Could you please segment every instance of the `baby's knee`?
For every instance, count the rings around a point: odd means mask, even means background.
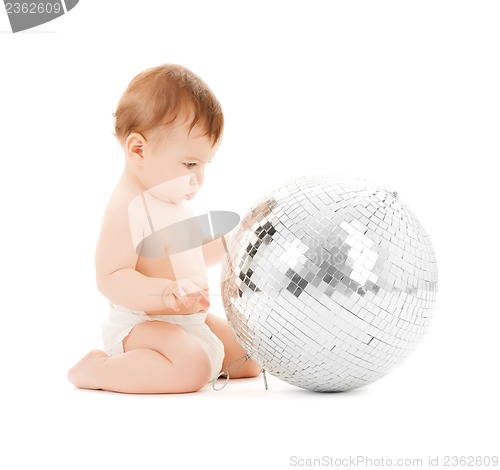
[[[209,381],[211,377],[211,364],[208,356],[204,349],[199,344],[195,343],[184,353],[182,361],[178,361],[174,363],[174,367],[178,368],[180,379],[189,391],[197,391],[204,387]]]
[[[196,359],[195,365],[193,373],[193,387],[197,390],[201,389],[208,383],[211,378],[212,373],[212,369],[210,360],[206,352],[203,350]]]
[[[247,366],[247,370],[245,371],[247,375],[247,377],[257,377],[261,372],[262,368],[252,360],[249,360]]]
[[[253,360],[250,359],[240,368],[238,376],[233,374],[233,378],[251,378],[256,377],[260,374],[261,370],[262,370],[260,366],[253,361]]]

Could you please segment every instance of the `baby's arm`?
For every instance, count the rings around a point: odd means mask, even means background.
[[[203,255],[206,267],[208,268],[216,265],[221,263],[226,255],[224,244],[221,237],[211,242],[204,244],[202,248],[203,250]],[[237,230],[238,226],[224,236],[224,240],[226,244],[231,234]]]
[[[166,306],[163,301],[162,296],[166,288],[173,282],[167,279],[148,277],[135,270],[138,256],[135,250],[131,235],[128,217],[128,211],[124,202],[110,202],[103,219],[100,236],[98,241],[95,258],[96,268],[96,280],[99,291],[112,303],[121,305],[134,310],[156,310],[165,309]]]
[[[101,233],[98,241],[95,260],[96,264],[96,279],[99,290],[112,304],[118,304],[131,309],[152,312],[161,310],[162,314],[173,313],[186,313],[194,307],[202,309],[209,306],[207,295],[208,284],[202,279],[196,278],[173,280],[146,276],[136,270],[138,256],[135,250],[131,234],[127,209],[124,204],[115,200],[110,203],[106,211],[101,227]]]

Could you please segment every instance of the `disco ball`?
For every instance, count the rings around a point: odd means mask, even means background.
[[[227,241],[227,255],[221,269],[221,287],[224,309],[233,332],[247,354],[270,374],[293,385],[315,391],[343,391],[364,386],[381,378],[414,349],[429,327],[436,300],[438,281],[436,259],[429,237],[416,217],[396,194],[363,179],[320,176],[307,176],[295,180],[275,190],[253,206]]]

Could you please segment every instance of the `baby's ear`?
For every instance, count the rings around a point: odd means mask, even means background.
[[[125,144],[125,152],[127,156],[131,159],[133,163],[142,166],[144,159],[144,146],[145,140],[143,136],[137,133],[131,133],[127,138]]]

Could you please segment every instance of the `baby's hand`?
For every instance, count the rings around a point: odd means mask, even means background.
[[[203,309],[207,309],[210,304],[208,297],[208,284],[200,278],[193,278],[191,279],[183,279],[169,283],[163,294],[163,302],[167,308],[171,308],[175,311],[179,311],[183,308],[189,309],[194,306],[197,301]]]

